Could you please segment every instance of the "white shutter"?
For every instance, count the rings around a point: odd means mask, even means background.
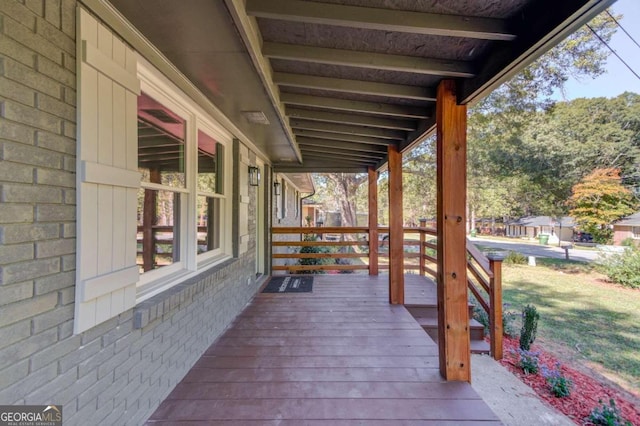
[[[136,289],[139,273],[136,264],[137,194],[140,184],[140,176],[137,169],[137,97],[140,92],[140,84],[137,78],[137,61],[133,51],[85,10],[78,7],[77,25],[78,117],[77,191],[77,247],[75,317],[74,332],[80,333],[135,306]]]

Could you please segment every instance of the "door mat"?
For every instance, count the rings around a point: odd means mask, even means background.
[[[264,293],[297,293],[312,292],[313,284],[313,277],[294,277],[288,276],[286,277],[273,277],[262,291]]]

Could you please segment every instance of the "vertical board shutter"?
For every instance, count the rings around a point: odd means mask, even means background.
[[[137,197],[140,181],[137,164],[137,97],[141,91],[137,75],[137,60],[133,51],[85,10],[78,7],[77,24],[78,102],[77,209],[77,257],[75,319],[74,333],[82,332],[135,306],[136,289],[139,273],[136,265]]]

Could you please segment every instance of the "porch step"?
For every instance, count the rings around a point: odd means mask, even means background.
[[[404,304],[405,308],[409,311],[414,318],[437,318],[437,305],[421,304]],[[469,318],[473,318],[473,311],[475,306],[472,304],[468,304],[468,312]]]
[[[470,330],[470,339],[473,340],[484,341],[484,326],[475,319],[471,319],[469,322]],[[426,332],[431,335],[431,331],[433,331],[437,338],[437,328],[438,330],[437,318],[428,318],[420,317],[415,319]]]
[[[438,342],[438,330],[437,307],[433,305],[404,305],[420,325],[434,341]],[[469,304],[469,315],[470,339],[471,353],[482,354],[489,354],[490,350],[490,344],[484,340],[484,326],[476,320],[472,318],[474,305]]]

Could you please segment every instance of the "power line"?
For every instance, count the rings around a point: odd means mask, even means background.
[[[640,45],[634,38],[618,21],[608,10],[604,10],[611,19],[636,45],[640,48]]]
[[[602,39],[592,27],[588,24],[586,24],[587,28],[610,50],[628,69],[632,72],[634,76],[640,80],[640,75],[637,74],[631,67],[614,49],[610,47],[608,43]]]

